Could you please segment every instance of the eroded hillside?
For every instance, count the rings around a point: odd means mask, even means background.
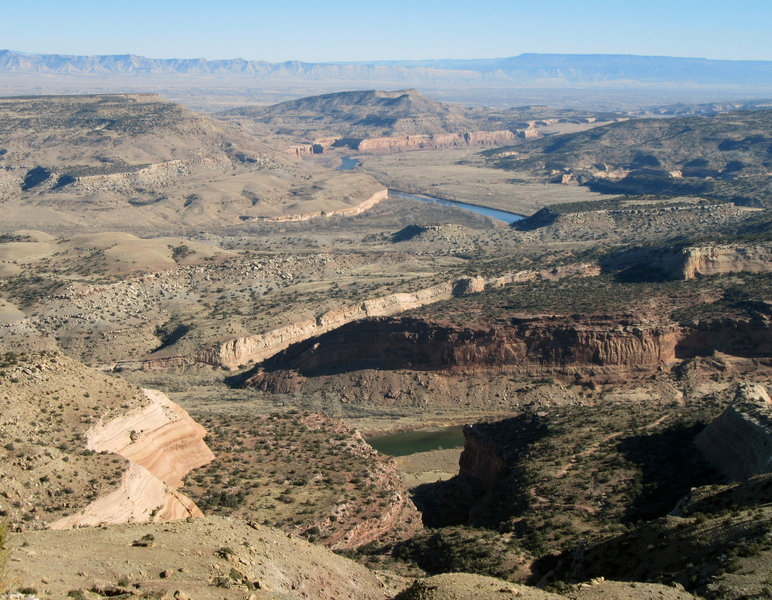
[[[6,228],[36,228],[51,231],[92,231],[107,228],[147,232],[163,232],[237,226],[245,220],[326,213],[355,208],[383,189],[371,178],[358,174],[332,173],[298,162],[235,130],[154,95],[113,95],[10,98],[0,101],[0,129],[4,140],[0,152],[0,189],[3,198]]]

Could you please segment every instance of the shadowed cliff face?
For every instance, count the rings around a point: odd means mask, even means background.
[[[696,356],[710,356],[716,351],[748,358],[757,358],[768,357],[772,355],[772,337],[769,325],[760,319],[745,321],[739,321],[731,319],[716,320],[701,322],[684,330],[676,348],[676,357],[681,358],[690,358]]]
[[[493,371],[536,376],[552,375],[568,380],[588,378],[596,383],[616,382],[649,375],[659,370],[669,370],[682,359],[698,356],[711,356],[715,351],[747,358],[764,358],[772,354],[772,338],[767,322],[750,322],[727,319],[682,327],[670,322],[655,323],[601,316],[554,316],[544,317],[511,318],[508,322],[499,321],[488,327],[477,326],[461,327],[413,318],[378,318],[362,320],[295,344],[264,362],[244,378],[247,386],[270,387],[285,374],[291,373],[305,377],[338,374],[365,369],[388,370],[401,369],[466,373]]]
[[[508,323],[486,328],[449,326],[417,319],[369,319],[341,327],[334,331],[292,346],[285,351],[264,362],[247,384],[254,384],[261,378],[281,370],[295,370],[305,377],[364,369],[395,369],[471,371],[488,370],[505,371],[524,371],[530,374],[566,370],[585,368],[601,379],[613,379],[623,372],[652,373],[663,364],[674,360],[679,331],[674,325],[632,324],[601,317],[576,320],[569,317],[512,318]]]
[[[759,384],[740,384],[737,389],[734,401],[720,416],[706,427],[696,438],[696,444],[702,454],[725,475],[732,480],[741,480],[751,476],[772,471],[772,401],[766,390]]]

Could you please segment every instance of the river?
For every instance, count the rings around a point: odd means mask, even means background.
[[[447,449],[462,448],[464,444],[463,426],[454,426],[445,428],[417,430],[381,435],[365,438],[370,445],[381,453],[395,457],[441,449]]]
[[[519,214],[468,203],[420,194],[413,194],[392,189],[388,189],[389,197],[436,203],[442,205],[455,207],[503,221],[509,224],[524,218],[524,216]],[[341,159],[341,164],[335,169],[345,171],[354,170],[361,164],[359,159],[344,155]]]
[[[335,169],[344,171],[353,170],[361,164],[359,159],[347,156],[343,156],[341,159],[341,164]]]
[[[406,199],[435,203],[446,206],[451,206],[500,220],[510,224],[523,219],[523,215],[478,205],[419,194],[414,194],[403,192],[397,190],[389,189],[389,197],[395,198]]]

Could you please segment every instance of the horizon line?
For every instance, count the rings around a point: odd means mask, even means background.
[[[596,53],[523,52],[519,54],[506,56],[455,58],[420,58],[398,59],[331,60],[313,61],[298,59],[290,59],[274,61],[263,59],[252,59],[241,57],[219,58],[208,58],[204,56],[196,56],[184,57],[179,56],[163,57],[155,57],[131,52],[125,53],[87,54],[55,53],[34,52],[2,48],[0,54],[7,53],[29,56],[55,56],[75,58],[119,57],[136,58],[163,61],[193,61],[222,62],[239,61],[274,64],[294,63],[315,64],[351,65],[360,64],[394,64],[417,63],[460,62],[498,61],[530,56],[553,57],[625,57],[690,60],[709,62],[750,63],[761,63],[772,62],[772,59],[733,59],[667,55],[622,53],[618,52]]]

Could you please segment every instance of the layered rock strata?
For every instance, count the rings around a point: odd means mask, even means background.
[[[506,145],[517,139],[517,133],[507,130],[499,131],[477,131],[473,132],[394,136],[362,139],[355,150],[365,153],[387,153],[408,150],[433,149],[476,146],[481,145]]]
[[[685,248],[682,253],[682,263],[678,273],[682,279],[688,280],[700,276],[707,276],[742,272],[761,273],[772,272],[772,243],[761,243],[752,245],[729,245],[694,247]]]
[[[453,294],[453,284],[443,283],[412,293],[398,293],[364,301],[360,304],[327,311],[316,318],[298,322],[258,335],[237,338],[199,353],[195,360],[202,363],[234,368],[249,362],[260,362],[282,350],[294,343],[330,331],[347,323],[369,317],[391,315],[434,302],[451,298]]]
[[[733,480],[741,480],[757,474],[772,472],[772,401],[766,390],[760,384],[739,384],[733,403],[698,435],[695,442],[701,453],[720,471],[727,477]]]
[[[233,368],[253,362],[258,363],[274,355],[295,343],[326,333],[351,322],[373,317],[390,316],[454,297],[477,293],[489,288],[497,288],[514,283],[541,280],[555,280],[567,277],[592,277],[600,274],[600,267],[592,264],[575,264],[542,271],[522,271],[500,275],[492,278],[466,277],[438,284],[413,292],[397,293],[370,299],[361,303],[327,311],[313,319],[304,320],[257,335],[236,338],[200,352],[194,360],[178,357],[146,361],[145,368],[174,367],[193,362]]]
[[[676,360],[675,351],[679,338],[677,326],[672,324],[636,323],[589,317],[579,321],[570,317],[513,317],[508,324],[490,328],[457,327],[413,318],[374,318],[341,327],[330,333],[296,344],[265,362],[248,383],[257,384],[274,372],[292,370],[304,375],[326,374],[363,368],[474,372],[491,370],[538,375],[549,373],[571,377],[585,371],[596,381],[613,381],[652,373]]]
[[[117,490],[99,498],[77,513],[53,522],[50,528],[57,529],[111,523],[152,521],[157,522],[203,515],[193,501],[176,491],[185,475],[192,469],[210,462],[215,457],[203,441],[206,431],[181,408],[160,392],[153,390],[143,390],[150,402],[146,405],[94,427],[87,434],[87,449],[99,452],[110,452],[122,456],[130,461]]]
[[[554,377],[566,382],[581,382],[588,385],[618,383],[649,376],[659,371],[668,371],[685,359],[715,356],[717,368],[743,370],[743,364],[759,366],[769,364],[772,353],[772,332],[768,321],[727,319],[682,326],[672,322],[608,316],[547,316],[513,314],[494,322],[463,326],[417,318],[370,318],[341,326],[330,332],[298,342],[263,362],[248,375],[245,383],[264,389],[286,389],[289,382],[296,388],[300,378],[332,375],[361,370],[443,372],[447,374],[512,373],[528,377]]]

